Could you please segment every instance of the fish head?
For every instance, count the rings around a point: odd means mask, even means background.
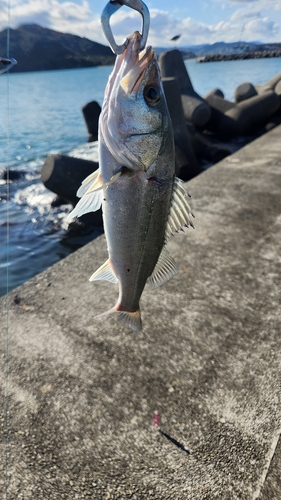
[[[100,120],[100,129],[105,143],[114,158],[118,161],[119,165],[124,166],[134,171],[146,171],[155,162],[167,134],[172,134],[172,127],[161,81],[160,71],[155,53],[151,47],[147,47],[144,51],[140,51],[141,34],[136,32],[129,37],[127,46],[123,54],[117,56],[115,66],[108,83]]]

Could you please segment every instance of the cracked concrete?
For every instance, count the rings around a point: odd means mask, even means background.
[[[141,303],[144,328],[140,334],[133,333],[114,317],[104,320],[95,320],[94,315],[114,305],[117,295],[116,286],[108,283],[88,283],[89,276],[106,258],[106,241],[102,236],[15,290],[9,296],[9,373],[8,382],[9,396],[8,499],[45,500],[87,498],[99,499],[216,500],[279,500],[281,496],[280,473],[281,464],[280,429],[281,316],[280,311],[281,171],[280,126],[187,183],[187,190],[191,193],[196,229],[172,237],[168,248],[182,270],[178,276],[156,291],[145,290]],[[6,359],[6,297],[0,299],[1,323],[1,423],[2,429],[1,454],[5,457]],[[156,409],[161,419],[161,433],[151,423]],[[0,486],[5,489],[5,461],[1,462]]]

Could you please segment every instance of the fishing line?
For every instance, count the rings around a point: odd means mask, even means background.
[[[5,444],[5,500],[8,500],[9,478],[9,409],[9,300],[8,296],[9,292],[9,276],[10,254],[10,215],[9,211],[10,191],[9,166],[10,160],[10,102],[9,89],[10,85],[9,78],[9,70],[5,76],[7,83],[7,101],[6,112],[7,116],[6,120],[7,128],[7,135],[6,139],[7,148],[6,155],[7,159],[6,174],[6,192],[7,196],[6,205],[7,208],[6,213],[6,286],[6,324],[5,347],[5,431],[6,435]],[[7,0],[7,15],[8,19],[7,36],[7,53],[6,55],[9,59],[10,45],[10,0]]]

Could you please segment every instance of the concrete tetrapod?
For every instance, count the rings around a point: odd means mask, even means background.
[[[41,179],[46,188],[57,194],[57,195],[75,205],[80,200],[76,196],[77,190],[84,179],[98,168],[98,163],[95,162],[60,154],[49,155],[42,167],[41,172]]]
[[[269,80],[263,85],[255,85],[255,89],[257,90],[258,94],[261,94],[268,91],[273,90],[275,91],[275,88],[278,83],[281,79],[281,72],[279,72],[273,77]]]
[[[250,83],[245,82],[247,83],[243,83],[236,87],[234,95],[235,99],[237,103],[254,96],[258,94],[258,93],[255,87]]]
[[[250,98],[235,104],[225,100],[217,96],[211,96],[207,98],[207,102],[211,105],[212,113],[211,119],[206,126],[207,129],[218,134],[221,139],[225,139],[241,135],[250,135],[256,133],[258,128],[266,124],[269,118],[279,109],[280,103],[280,98],[275,92],[269,91],[262,94],[254,96]]]
[[[234,103],[225,99],[217,94],[211,94],[209,93],[204,96],[204,98],[210,107],[211,111],[211,115],[210,119],[206,125],[206,129],[214,133],[219,133],[220,124],[223,119],[225,113],[229,110],[236,106]]]
[[[176,78],[170,77],[172,78],[162,78],[163,85],[166,99],[173,126],[176,156],[176,175],[185,180],[188,180],[202,172],[200,168],[193,149],[191,136],[186,126],[178,82]]]
[[[280,97],[281,93],[281,78],[276,85],[274,89],[275,93],[277,93]]]
[[[214,96],[212,95],[218,96],[222,98],[224,98],[224,93],[218,88],[214,88],[212,89],[204,96],[204,100],[205,100],[210,96]]]
[[[208,105],[194,90],[186,68],[180,52],[179,50],[175,49],[173,50],[162,53],[159,58],[159,63],[161,71],[162,77],[173,77],[177,78],[180,90],[184,114],[185,118],[196,126],[202,127],[207,123],[211,115],[211,111]]]
[[[91,101],[82,107],[82,111],[86,124],[89,135],[89,137],[88,142],[97,141],[98,139],[98,125],[99,117],[101,110],[101,108],[99,104],[95,101]]]
[[[263,94],[252,97],[239,103],[227,111],[220,123],[219,130],[219,135],[223,138],[232,137],[236,135],[250,135],[255,133],[259,127],[266,124],[268,120],[278,109],[280,105],[280,100],[276,93],[270,91]]]

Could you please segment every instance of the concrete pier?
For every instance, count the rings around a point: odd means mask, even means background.
[[[279,500],[281,496],[281,447],[280,443],[281,421],[281,322],[280,301],[281,266],[280,253],[281,229],[281,130],[280,126],[186,183],[195,216],[195,230],[189,229],[171,239],[169,249],[182,272],[163,287],[152,292],[146,288],[141,301],[144,328],[140,334],[133,333],[114,317],[99,321],[93,317],[114,305],[117,297],[117,286],[105,282],[91,283],[87,279],[106,259],[106,242],[102,236],[31,280],[1,299],[1,454],[0,491],[6,491],[8,500],[102,499],[171,500]],[[151,424],[156,409],[160,416],[160,430]]]

